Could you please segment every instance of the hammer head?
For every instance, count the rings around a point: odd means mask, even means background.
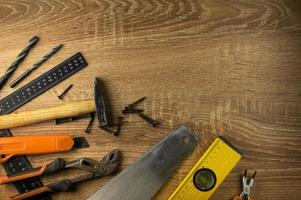
[[[96,111],[96,115],[99,123],[99,125],[101,128],[108,127],[109,125],[106,109],[105,101],[104,96],[104,87],[102,82],[99,78],[95,78],[94,85],[94,95]]]

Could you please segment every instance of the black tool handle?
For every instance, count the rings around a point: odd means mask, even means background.
[[[63,159],[59,158],[58,158],[52,162],[48,164],[47,165],[44,171],[43,170],[43,174],[48,174],[56,172],[64,169],[66,165],[66,163]]]
[[[73,184],[71,181],[72,180],[66,179],[52,183],[46,186],[49,188],[54,192],[64,192],[68,191],[72,188]]]
[[[20,194],[10,197],[9,200],[21,200],[31,198],[46,192],[52,193],[57,192],[61,192],[70,190],[73,184],[70,180],[66,179],[64,180],[58,181],[54,183],[52,183],[46,186]]]

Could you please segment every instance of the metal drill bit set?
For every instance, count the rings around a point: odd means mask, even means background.
[[[28,41],[28,42],[25,47],[17,56],[14,62],[11,64],[0,78],[0,89],[2,89],[5,84],[17,69],[18,67],[24,60],[32,49],[35,47],[39,40],[39,37],[35,36]],[[25,71],[13,81],[9,84],[11,88],[15,87],[16,86],[23,80],[28,76],[35,70],[41,66],[43,64],[56,53],[64,46],[61,44],[55,47],[49,52],[47,53],[39,60],[29,68]]]

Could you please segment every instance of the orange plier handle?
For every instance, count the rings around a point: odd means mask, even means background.
[[[57,158],[57,159],[50,163],[46,165],[39,167],[31,169],[31,170],[15,174],[4,176],[0,176],[0,184],[10,183],[13,182],[25,179],[34,177],[39,176],[43,174],[47,174],[59,171],[65,168],[66,164],[66,163],[63,159],[59,158]]]

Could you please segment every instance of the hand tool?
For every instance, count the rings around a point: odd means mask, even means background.
[[[0,77],[0,90],[4,86],[7,80],[11,77],[14,72],[23,61],[30,51],[37,43],[39,39],[37,36],[33,36],[26,45],[24,49],[20,52],[15,60],[9,67],[5,72],[3,76]]]
[[[192,169],[174,192],[169,198],[169,200],[187,200],[198,199],[205,200],[209,199],[225,178],[230,172],[234,166],[238,163],[242,155],[239,149],[233,145],[223,137],[218,137],[212,144]]]
[[[250,180],[248,182],[247,172],[247,168],[244,172],[244,174],[242,180],[242,191],[240,195],[237,195],[232,198],[232,200],[252,200],[252,198],[250,198],[250,195],[251,189],[254,183],[255,178],[257,171],[254,172]]]
[[[16,173],[23,172],[27,171],[32,169],[32,167],[26,156],[22,155],[24,156],[15,156],[13,157],[5,163],[3,164],[3,168],[4,168],[8,176],[10,176]],[[38,188],[43,187],[43,183],[41,181],[39,177],[34,177],[28,179],[16,182],[13,183],[19,193],[21,193],[29,191]],[[45,194],[38,195],[35,199],[27,199],[30,200],[51,200],[51,198],[49,194],[45,193]],[[0,138],[3,137],[12,137],[12,136],[11,132],[7,129],[8,130],[1,131],[0,134]]]
[[[18,84],[28,76],[35,70],[41,66],[44,63],[57,52],[64,46],[61,44],[55,47],[49,52],[45,55],[37,62],[28,69],[12,82],[10,83],[10,87],[12,88],[16,86]]]
[[[109,123],[107,117],[103,95],[103,91],[102,84],[100,84],[100,80],[96,78],[95,80],[94,93],[94,100],[89,100],[71,103],[63,105],[47,108],[31,111],[27,111],[18,113],[14,113],[0,116],[0,129],[4,129],[33,124],[36,123],[51,120],[63,118],[70,118],[70,117],[82,115],[94,112],[96,109],[96,114],[100,124],[99,124],[101,128],[105,128],[109,126]],[[16,106],[10,102],[13,101],[15,103],[16,99],[10,100],[9,96],[0,101],[0,109],[9,109],[10,107],[4,102],[7,102],[13,106]],[[14,96],[19,94],[21,92],[17,92]],[[23,98],[19,97],[21,102]],[[35,93],[32,94],[35,95]]]
[[[45,73],[11,94],[0,101],[0,114],[6,114],[10,113],[46,91],[62,81],[66,79],[80,70],[87,66],[87,64],[83,56],[79,52],[62,63]],[[16,156],[3,164],[3,166],[8,175],[29,170],[32,168],[29,162],[25,156]],[[43,185],[39,178],[35,177],[24,181],[19,181],[14,183],[17,190],[21,193],[35,189],[43,186]],[[12,136],[11,132],[7,128],[7,130],[0,131],[0,137],[10,137]],[[47,194],[43,194],[36,198],[40,200],[51,200],[51,197]]]
[[[92,195],[88,200],[150,200],[161,187],[168,179],[172,173],[177,167],[194,149],[197,143],[197,137],[184,126],[183,126],[176,130],[158,144],[153,147],[150,151],[146,153],[138,160],[125,170],[123,171]]]
[[[55,192],[63,192],[71,190],[74,185],[75,184],[80,182],[98,177],[105,176],[113,173],[116,169],[118,165],[120,154],[118,150],[114,150],[105,156],[104,158],[97,162],[97,161],[90,159],[84,158],[68,163],[62,163],[66,165],[61,167],[57,166],[48,166],[51,172],[55,172],[60,170],[64,168],[75,167],[84,170],[88,172],[87,174],[78,176],[74,178],[61,180],[47,185],[41,188],[17,195],[9,198],[9,200],[20,200],[35,196],[35,195],[40,194],[46,192],[54,193]],[[47,170],[47,165],[44,169]],[[46,171],[42,171],[42,175],[43,173]]]
[[[73,138],[68,135],[39,135],[37,136],[28,136],[6,137],[0,138],[0,163],[2,164],[7,161],[14,156],[19,155],[24,155],[41,154],[68,151],[72,149],[87,147],[89,146],[85,138],[81,137]]]
[[[58,97],[61,101],[63,98],[67,93],[73,86],[73,84],[69,85],[59,96],[58,94]]]

